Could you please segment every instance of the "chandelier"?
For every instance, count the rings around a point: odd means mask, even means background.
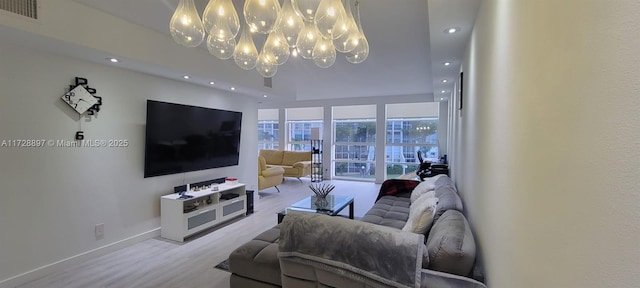
[[[359,10],[359,1],[355,1],[355,18],[351,8],[351,0],[345,0],[344,6],[341,0],[285,0],[281,6],[279,0],[245,0],[243,11],[244,19],[242,25],[231,0],[210,0],[203,13],[201,18],[198,13],[193,0],[180,0],[170,22],[170,32],[175,42],[188,47],[196,47],[206,40],[206,45],[209,52],[216,57],[223,60],[233,58],[235,63],[244,70],[256,69],[260,75],[266,78],[273,77],[277,72],[278,65],[284,64],[291,54],[298,55],[305,59],[309,59],[322,68],[327,68],[335,64],[337,52],[344,53],[347,61],[356,64],[365,61],[369,53],[369,45],[362,29]],[[266,38],[259,54],[253,38],[254,34],[263,34]],[[236,38],[242,28],[238,42]]]

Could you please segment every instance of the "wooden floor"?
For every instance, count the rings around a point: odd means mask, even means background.
[[[124,288],[151,287],[192,288],[209,287],[222,288],[229,287],[229,273],[213,267],[225,259],[233,250],[265,230],[277,224],[277,212],[286,206],[313,194],[308,187],[310,180],[303,178],[303,184],[294,178],[287,178],[280,188],[281,194],[271,187],[260,192],[261,197],[255,197],[255,213],[249,216],[237,218],[230,223],[215,227],[180,243],[158,238],[147,240],[91,260],[70,267],[62,272],[49,275],[17,287],[24,288],[82,288],[105,287]],[[354,199],[356,217],[361,217],[372,207],[380,185],[368,182],[334,181],[322,181],[337,186],[332,193],[338,195],[352,195]],[[347,208],[341,214],[347,214]]]

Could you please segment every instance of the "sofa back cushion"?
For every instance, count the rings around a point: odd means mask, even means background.
[[[429,255],[429,265],[428,269],[464,276],[469,276],[473,269],[476,253],[476,248],[475,241],[467,221],[463,214],[459,211],[453,210],[448,210],[434,223],[429,233],[427,240],[427,248]]]
[[[260,150],[259,155],[265,158],[267,165],[281,165],[282,163],[284,152],[283,150],[268,150],[262,149],[264,150]]]
[[[281,163],[282,165],[291,166],[296,163],[298,162],[307,161],[311,161],[311,152],[309,151],[284,151],[283,157]]]
[[[439,217],[448,210],[456,210],[461,212],[465,210],[463,210],[463,205],[461,199],[454,188],[446,186],[436,187],[435,195],[439,200],[434,217],[434,222],[438,220]]]
[[[437,179],[435,180],[434,185],[436,187],[449,187],[456,191],[457,193],[457,189],[455,185],[455,184],[451,178],[442,174],[432,177],[435,178],[438,177]],[[437,176],[443,175],[444,176],[440,177]]]

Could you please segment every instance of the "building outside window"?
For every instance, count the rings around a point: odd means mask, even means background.
[[[290,150],[299,151],[311,151],[310,145],[311,135],[311,128],[317,128],[322,129],[323,123],[322,121],[288,121],[287,125],[289,133],[289,137],[288,141]]]
[[[258,109],[258,150],[263,149],[279,149],[279,130],[278,109]]]
[[[333,177],[340,179],[363,179],[373,181],[375,180],[375,151],[376,129],[376,105],[359,105],[357,106],[345,106],[333,107],[333,154],[332,158],[333,166]]]
[[[306,108],[290,108],[286,109],[286,118],[287,134],[286,144],[288,150],[299,151],[311,151],[311,147],[310,143],[311,137],[311,128],[318,128],[322,131],[324,114],[323,107],[308,107]]]

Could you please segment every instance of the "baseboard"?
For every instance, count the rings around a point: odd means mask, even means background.
[[[17,275],[7,279],[0,281],[0,288],[13,288],[15,287],[54,273],[59,272],[77,263],[98,257],[134,244],[140,242],[160,236],[160,227],[152,230],[97,248],[41,267],[35,269],[22,274]]]

